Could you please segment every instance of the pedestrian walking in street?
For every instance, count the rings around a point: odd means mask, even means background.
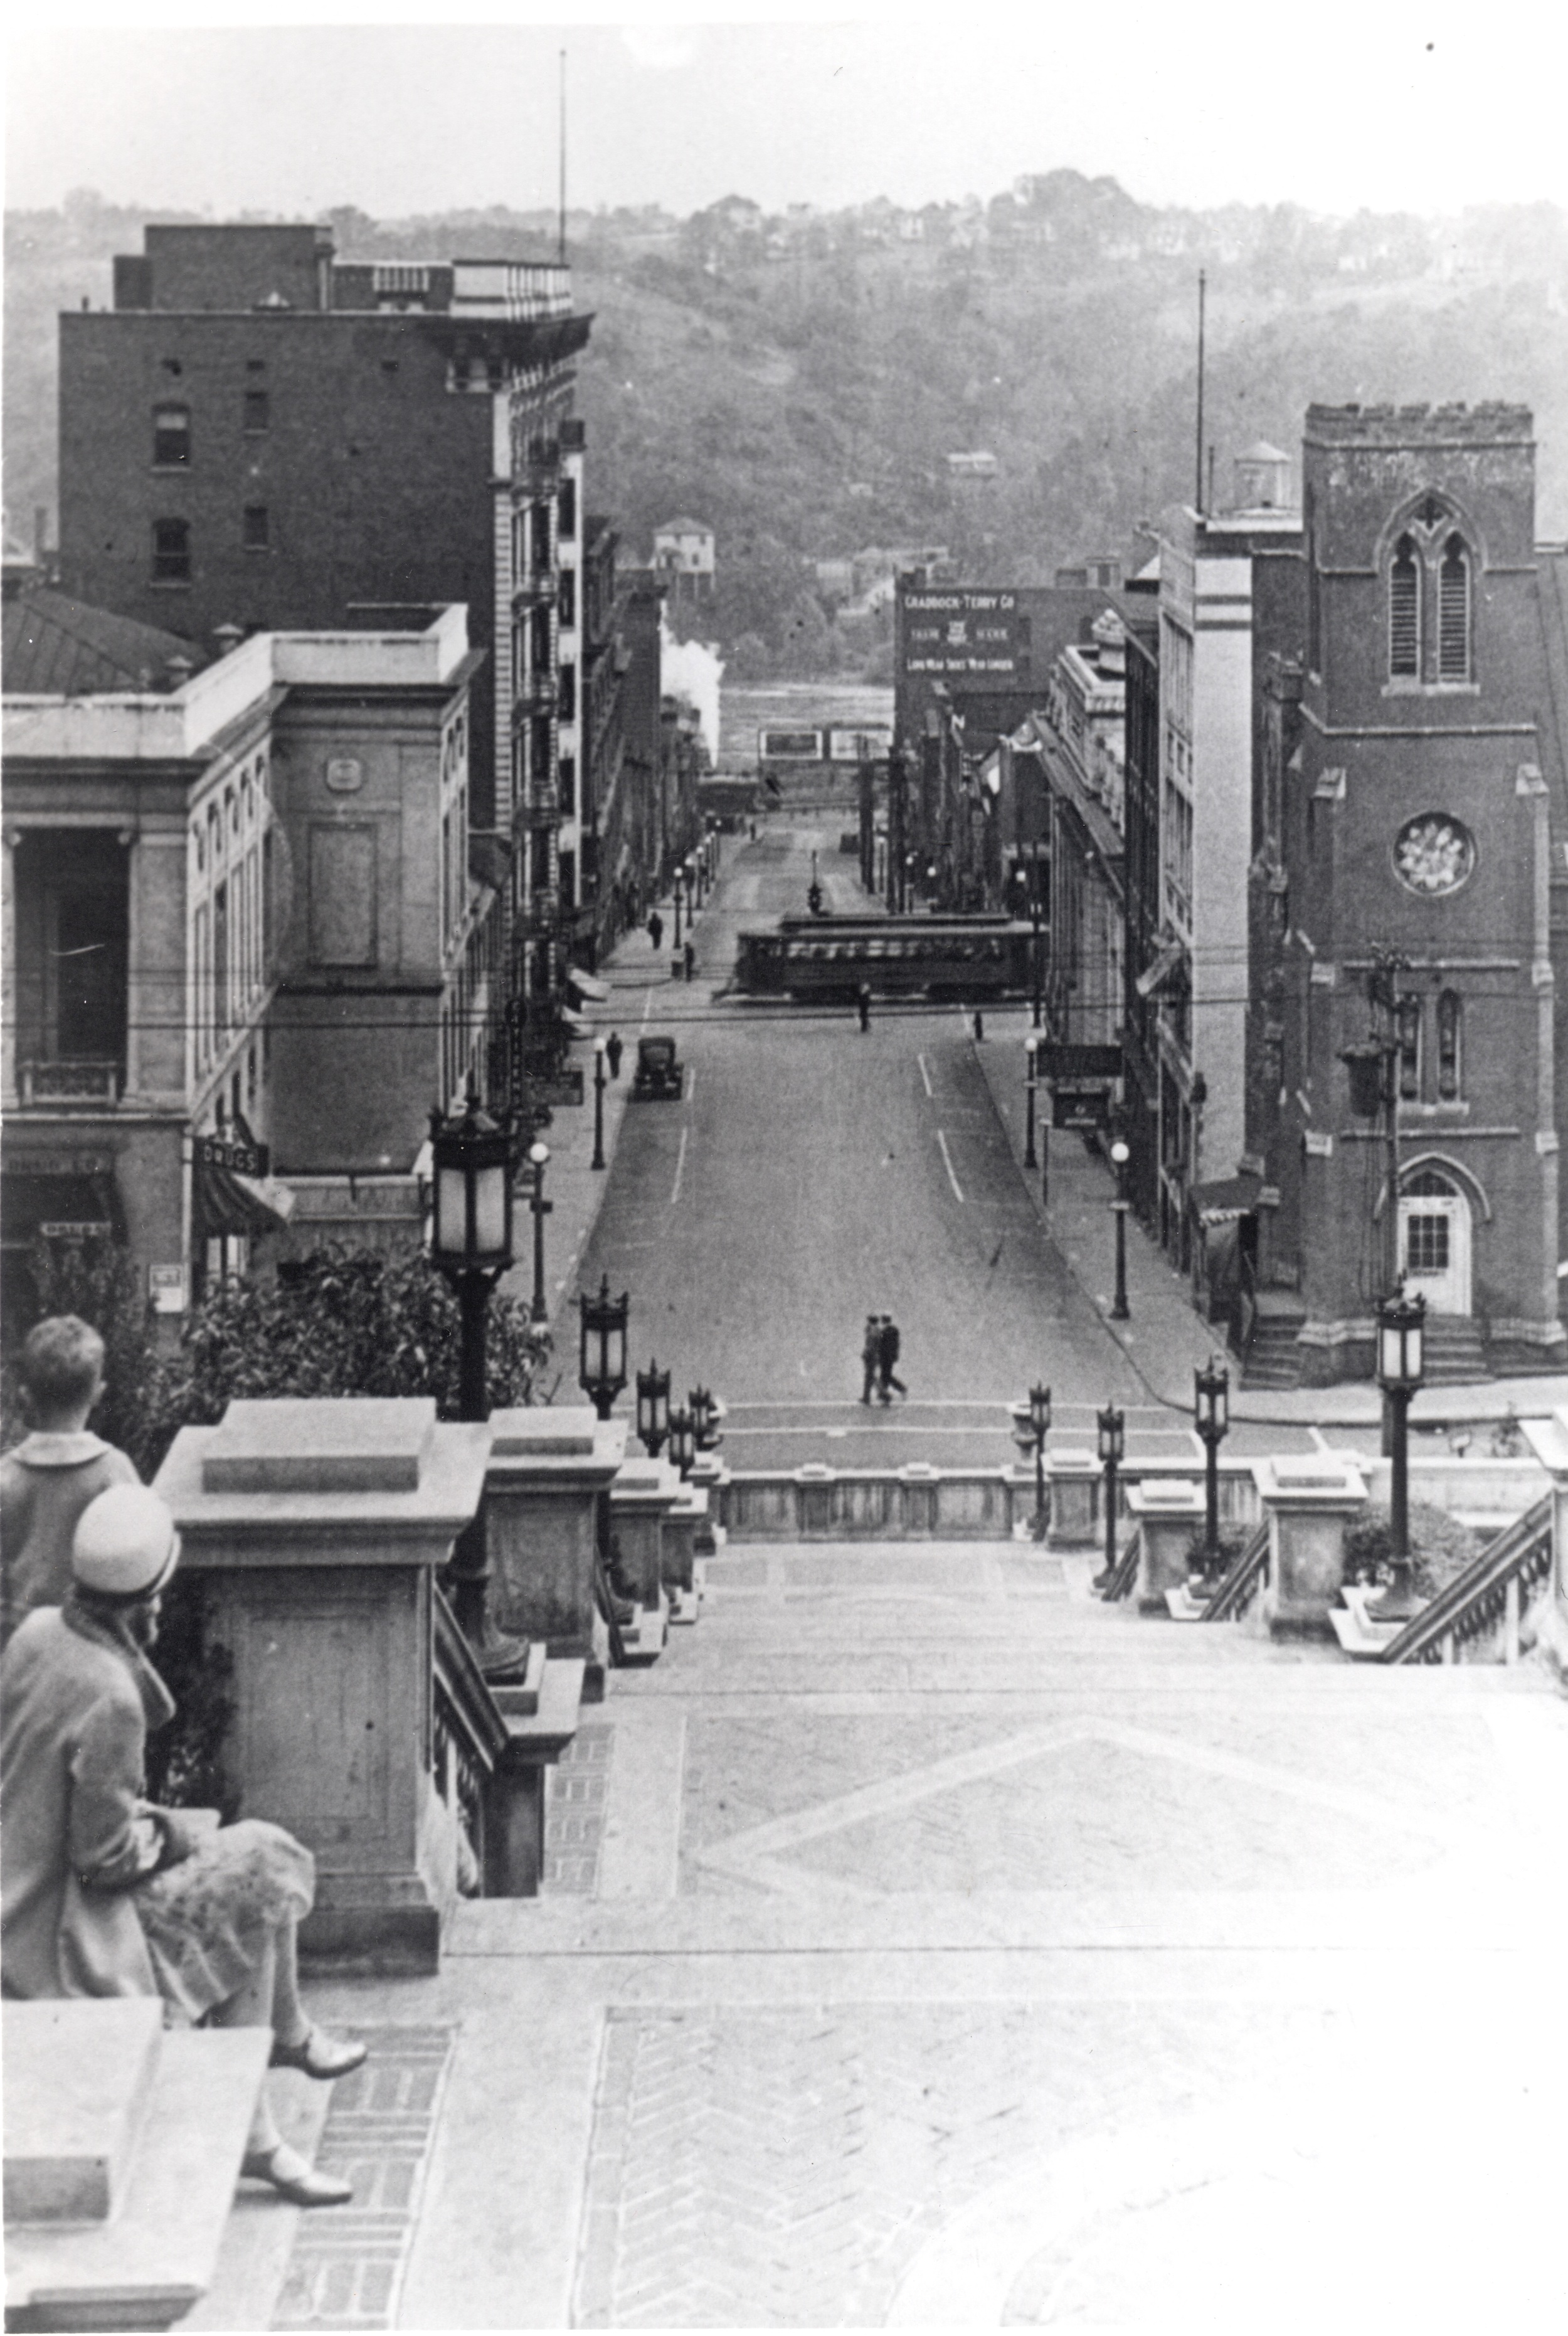
[[[71,1587],[71,1548],[76,1523],[90,1503],[112,1485],[140,1481],[130,1457],[87,1430],[87,1421],[104,1392],[104,1345],[97,1329],[73,1314],[47,1319],[33,1328],[23,1347],[19,1375],[33,1432],[0,1459],[0,1647],[28,1612],[40,1605],[61,1606]]]
[[[869,1406],[873,1390],[880,1384],[880,1339],[881,1318],[872,1312],[867,1316],[862,1353],[862,1392],[859,1399],[862,1404]]]
[[[612,1029],[606,1042],[606,1053],[611,1081],[618,1079],[621,1059],[624,1049],[618,1032]]]
[[[871,992],[868,985],[861,984],[857,995],[859,1027],[862,1032],[869,1031],[871,1025],[870,1010],[871,1005]]]
[[[900,1332],[891,1315],[883,1314],[880,1319],[878,1340],[878,1392],[882,1404],[891,1403],[891,1390],[896,1388],[899,1393],[907,1397],[908,1387],[896,1372],[901,1344]]]
[[[653,949],[657,951],[661,948],[664,927],[662,918],[657,909],[651,912],[648,920],[648,930]]]
[[[695,949],[693,943],[688,939],[685,942],[683,952],[685,977],[688,984],[693,980],[695,974]]]

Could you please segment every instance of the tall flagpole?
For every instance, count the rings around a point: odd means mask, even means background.
[[[1203,465],[1204,454],[1204,339],[1206,278],[1204,270],[1199,274],[1195,481],[1195,505],[1200,515],[1205,509]]]

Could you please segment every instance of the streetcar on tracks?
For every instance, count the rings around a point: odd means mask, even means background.
[[[979,1003],[1027,990],[1031,925],[998,913],[950,916],[926,914],[882,917],[786,916],[770,930],[744,932],[738,937],[735,987],[744,994],[853,1003],[862,987],[880,997]]]

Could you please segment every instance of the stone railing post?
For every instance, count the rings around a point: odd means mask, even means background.
[[[1050,1548],[1094,1549],[1097,1544],[1100,1467],[1094,1456],[1086,1452],[1064,1447],[1047,1450],[1046,1464],[1048,1522],[1046,1544]]]
[[[1142,1531],[1136,1599],[1140,1613],[1169,1615],[1165,1591],[1184,1585],[1191,1571],[1190,1552],[1193,1536],[1203,1524],[1206,1512],[1203,1490],[1194,1480],[1147,1476],[1126,1488],[1126,1509]]]
[[[583,1659],[582,1701],[602,1702],[606,1675],[596,1649],[595,1554],[599,1541],[600,1506],[625,1460],[628,1428],[625,1420],[599,1421],[590,1406],[502,1407],[491,1415],[492,1445],[485,1487],[486,1552],[491,1572],[491,1613],[502,1631],[544,1643],[550,1659]]]
[[[435,1572],[480,1505],[490,1445],[489,1426],[438,1424],[431,1398],[235,1401],[219,1426],[181,1429],[155,1481],[183,1536],[185,1570],[200,1577],[209,1598],[210,1637],[232,1653],[234,1711],[223,1764],[241,1793],[241,1813],[279,1823],[316,1853],[318,1895],[300,1936],[304,1951],[379,1971],[433,1971],[438,1961],[442,1920],[457,1895],[463,1853],[460,1817],[438,1790],[434,1669]]]
[[[1253,1472],[1270,1529],[1269,1564],[1260,1605],[1270,1633],[1276,1637],[1332,1637],[1329,1611],[1338,1602],[1343,1579],[1346,1535],[1366,1507],[1368,1489],[1359,1466],[1325,1456],[1320,1459],[1269,1458],[1255,1464]]]
[[[611,1536],[619,1552],[619,1572],[633,1584],[639,1620],[621,1635],[628,1651],[643,1658],[657,1654],[663,1644],[668,1616],[668,1600],[663,1586],[665,1523],[683,1489],[678,1470],[667,1461],[638,1454],[627,1458],[615,1475],[609,1490]]]
[[[1553,1552],[1550,1601],[1535,1613],[1536,1642],[1560,1678],[1568,1682],[1568,1404],[1544,1417],[1520,1422],[1534,1454],[1551,1476]]]
[[[681,1484],[676,1499],[664,1519],[662,1533],[661,1580],[667,1600],[671,1624],[694,1624],[699,1617],[696,1570],[697,1535],[706,1523],[709,1503],[708,1491],[688,1481]]]

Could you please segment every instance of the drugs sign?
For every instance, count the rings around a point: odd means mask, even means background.
[[[1052,1126],[1057,1129],[1088,1131],[1096,1130],[1105,1125],[1108,1116],[1110,1091],[1106,1085],[1057,1085],[1052,1093]]]

